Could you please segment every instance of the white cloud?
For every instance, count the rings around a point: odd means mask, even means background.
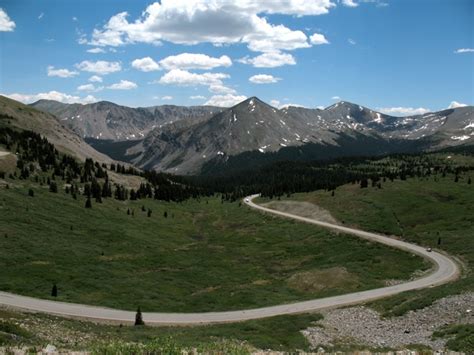
[[[73,18],[72,16],[72,21],[77,22],[78,20],[78,18],[74,16]]]
[[[258,75],[251,76],[249,79],[249,81],[255,84],[266,84],[275,83],[281,80],[281,78],[275,77],[271,75],[263,74],[256,74]]]
[[[38,15],[38,20],[41,20],[44,16],[44,12],[43,12],[41,13],[40,13],[39,17]]]
[[[0,32],[4,31],[5,32],[9,32],[13,31],[16,26],[15,22],[11,20],[6,12],[1,8],[0,9]]]
[[[161,70],[159,64],[155,62],[152,58],[148,57],[145,57],[140,59],[136,59],[132,61],[132,67],[136,69],[141,71],[146,72]]]
[[[355,0],[341,0],[341,1],[344,6],[351,7],[356,7],[359,5],[353,1]]]
[[[452,101],[448,107],[450,109],[456,108],[463,107],[467,106],[467,104],[460,103],[456,101]]]
[[[289,103],[290,104],[285,104],[280,106],[279,109],[287,108],[291,107],[306,108],[305,106],[299,104]]]
[[[310,36],[310,40],[311,44],[316,45],[329,44],[329,42],[325,37],[323,34],[314,33],[314,34]]]
[[[350,38],[348,39],[348,43],[352,45],[356,45],[357,44],[356,41]]]
[[[225,95],[215,95],[210,98],[204,105],[214,106],[225,107],[230,107],[235,105],[247,99],[247,97],[242,95],[236,95],[229,94]]]
[[[100,76],[95,75],[91,76],[88,80],[91,82],[102,82],[103,80]]]
[[[193,95],[195,96],[190,96],[190,99],[195,100],[202,100],[206,99],[206,97],[201,95]]]
[[[474,52],[474,48],[460,48],[455,51],[456,54],[467,53]]]
[[[51,100],[58,101],[64,103],[80,103],[82,104],[95,102],[99,101],[91,95],[87,95],[86,97],[82,98],[78,96],[74,96],[66,94],[61,92],[55,91],[50,91],[50,92],[34,94],[18,94],[20,93],[7,94],[3,95],[10,98],[28,104],[40,100]]]
[[[47,70],[47,74],[49,77],[53,77],[70,78],[78,75],[79,73],[76,71],[71,71],[67,69],[55,69],[54,66],[48,66]]]
[[[334,96],[330,98],[333,100],[338,100],[342,99],[338,96]]]
[[[163,96],[162,98],[161,96],[161,100],[167,100],[165,101],[173,100],[173,96]]]
[[[236,92],[236,90],[221,84],[214,84],[209,86],[209,90],[211,93],[220,94],[235,94]]]
[[[252,65],[258,68],[271,68],[278,67],[286,65],[295,65],[296,63],[295,58],[291,54],[278,52],[270,52],[268,53],[264,53],[260,55],[253,58],[244,57],[244,58],[238,60],[239,62]]]
[[[275,99],[274,99],[270,101],[270,105],[274,107],[279,108],[280,104],[280,101]]]
[[[228,56],[224,55],[218,58],[216,57],[211,57],[207,55],[203,54],[185,53],[178,54],[180,55],[170,56],[165,58],[160,61],[160,65],[164,68],[168,70],[177,69],[196,69],[209,70],[218,67],[229,67],[232,65],[232,61]]]
[[[87,60],[75,65],[76,67],[82,71],[90,72],[99,74],[104,75],[120,71],[121,69],[121,64],[118,62],[97,61],[95,62],[87,61]]]
[[[95,87],[95,85],[91,84],[85,84],[77,87],[77,90],[80,91],[97,92],[103,90],[103,87]]]
[[[179,69],[173,69],[165,74],[157,81],[161,84],[169,85],[188,86],[195,86],[202,85],[206,86],[217,85],[222,85],[222,80],[231,77],[227,74],[221,73],[201,73],[203,74],[192,73],[188,71]]]
[[[289,29],[283,25],[276,25],[269,23],[266,18],[258,15],[267,14],[278,14],[302,16],[311,15],[319,15],[327,13],[335,4],[329,0],[277,0],[256,2],[248,0],[233,1],[223,0],[163,0],[149,5],[138,19],[128,22],[128,12],[119,13],[111,17],[107,23],[100,29],[94,29],[89,44],[100,46],[118,46],[134,43],[145,43],[158,44],[164,41],[180,44],[194,45],[200,43],[211,43],[216,45],[242,43],[246,43],[251,50],[264,52],[279,50],[290,50],[311,47],[307,37],[302,31]]]
[[[100,53],[105,53],[105,50],[101,48],[97,47],[89,49],[86,51],[89,53],[97,54]]]
[[[419,115],[427,113],[432,111],[430,109],[419,107],[421,108],[403,107],[392,107],[390,108],[378,108],[378,111],[389,115],[406,116],[415,115]]]
[[[117,90],[127,90],[134,89],[138,87],[136,83],[130,81],[124,80],[122,80],[118,83],[113,84],[109,86],[108,85],[108,89]]]

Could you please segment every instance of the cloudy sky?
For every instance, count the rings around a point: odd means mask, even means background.
[[[276,106],[292,104],[310,107],[327,106],[339,100],[346,100],[397,115],[425,112],[463,104],[474,104],[474,58],[474,0],[162,0],[157,2],[137,0],[1,0],[0,9],[0,93],[27,103],[43,98],[67,102],[85,103],[106,100],[133,107],[165,104],[190,105],[208,104],[230,106],[250,96],[256,96]]]

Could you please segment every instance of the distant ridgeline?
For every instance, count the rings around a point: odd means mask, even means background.
[[[191,176],[180,176],[152,171],[140,171],[135,168],[118,163],[100,164],[89,158],[83,164],[68,154],[61,153],[47,139],[32,131],[15,129],[1,123],[0,128],[0,145],[17,155],[17,170],[7,176],[12,179],[32,179],[40,184],[47,184],[52,192],[58,192],[57,184],[61,182],[68,187],[64,190],[74,198],[80,193],[87,197],[89,207],[94,199],[98,204],[105,198],[114,198],[119,200],[151,198],[167,201],[183,201],[190,198],[198,198],[212,195],[217,193],[222,195],[222,201],[235,201],[250,194],[259,193],[267,197],[277,197],[298,192],[304,192],[322,189],[331,191],[344,184],[350,183],[379,188],[388,179],[392,180],[452,174],[456,177],[468,170],[473,170],[474,166],[455,164],[444,156],[429,153],[397,155],[367,158],[363,157],[341,158],[322,161],[284,161],[270,162],[260,168],[256,167],[248,170],[231,169],[225,174],[212,174],[210,166],[207,175]],[[140,176],[145,179],[138,189],[130,189],[120,184],[112,183],[108,176],[111,171],[115,174]],[[11,118],[1,114],[0,122],[6,122]],[[463,152],[461,147],[451,148],[459,152]],[[6,173],[0,171],[0,178],[5,178]],[[468,150],[463,154],[474,154]],[[260,157],[272,155],[256,155]]]

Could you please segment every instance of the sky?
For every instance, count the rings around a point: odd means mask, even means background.
[[[0,0],[0,94],[28,103],[41,99],[51,99],[67,103],[88,103],[105,100],[132,107],[152,106],[166,104],[231,106],[253,95],[275,106],[298,105],[311,108],[328,106],[342,99],[394,115],[416,114],[474,103],[474,0],[163,0],[159,1],[121,0]]]

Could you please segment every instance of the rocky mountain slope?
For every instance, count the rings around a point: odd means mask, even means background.
[[[205,163],[214,160],[223,161],[240,154],[253,151],[260,154],[281,151],[293,146],[313,145],[311,151],[317,150],[318,145],[328,154],[332,148],[340,155],[344,155],[344,149],[356,150],[360,154],[373,154],[375,147],[367,147],[364,151],[364,144],[381,145],[380,154],[401,151],[409,151],[417,141],[423,142],[423,149],[438,148],[474,142],[474,107],[465,107],[421,115],[401,118],[387,115],[347,102],[339,102],[323,110],[290,107],[279,110],[253,97],[208,119],[200,122],[192,121],[182,121],[180,125],[165,125],[150,132],[143,141],[128,150],[128,154],[134,155],[133,161],[137,166],[178,173],[197,173]],[[342,140],[348,147],[341,149]]]
[[[190,107],[167,105],[142,108],[132,108],[105,101],[89,104],[66,104],[49,100],[40,100],[30,105],[33,107],[55,115],[61,122],[65,126],[71,129],[84,138],[104,139],[121,141],[122,140],[131,140],[142,139],[148,132],[157,127],[183,119],[204,120],[209,118],[214,114],[223,109],[210,106],[194,106]]]
[[[62,125],[60,121],[54,116],[0,95],[0,106],[1,124],[3,124],[21,129],[34,131],[45,137],[58,148],[57,149],[66,153],[71,154],[83,160],[89,157],[99,162],[111,162],[112,160],[107,156],[97,151],[89,145],[78,135]]]

